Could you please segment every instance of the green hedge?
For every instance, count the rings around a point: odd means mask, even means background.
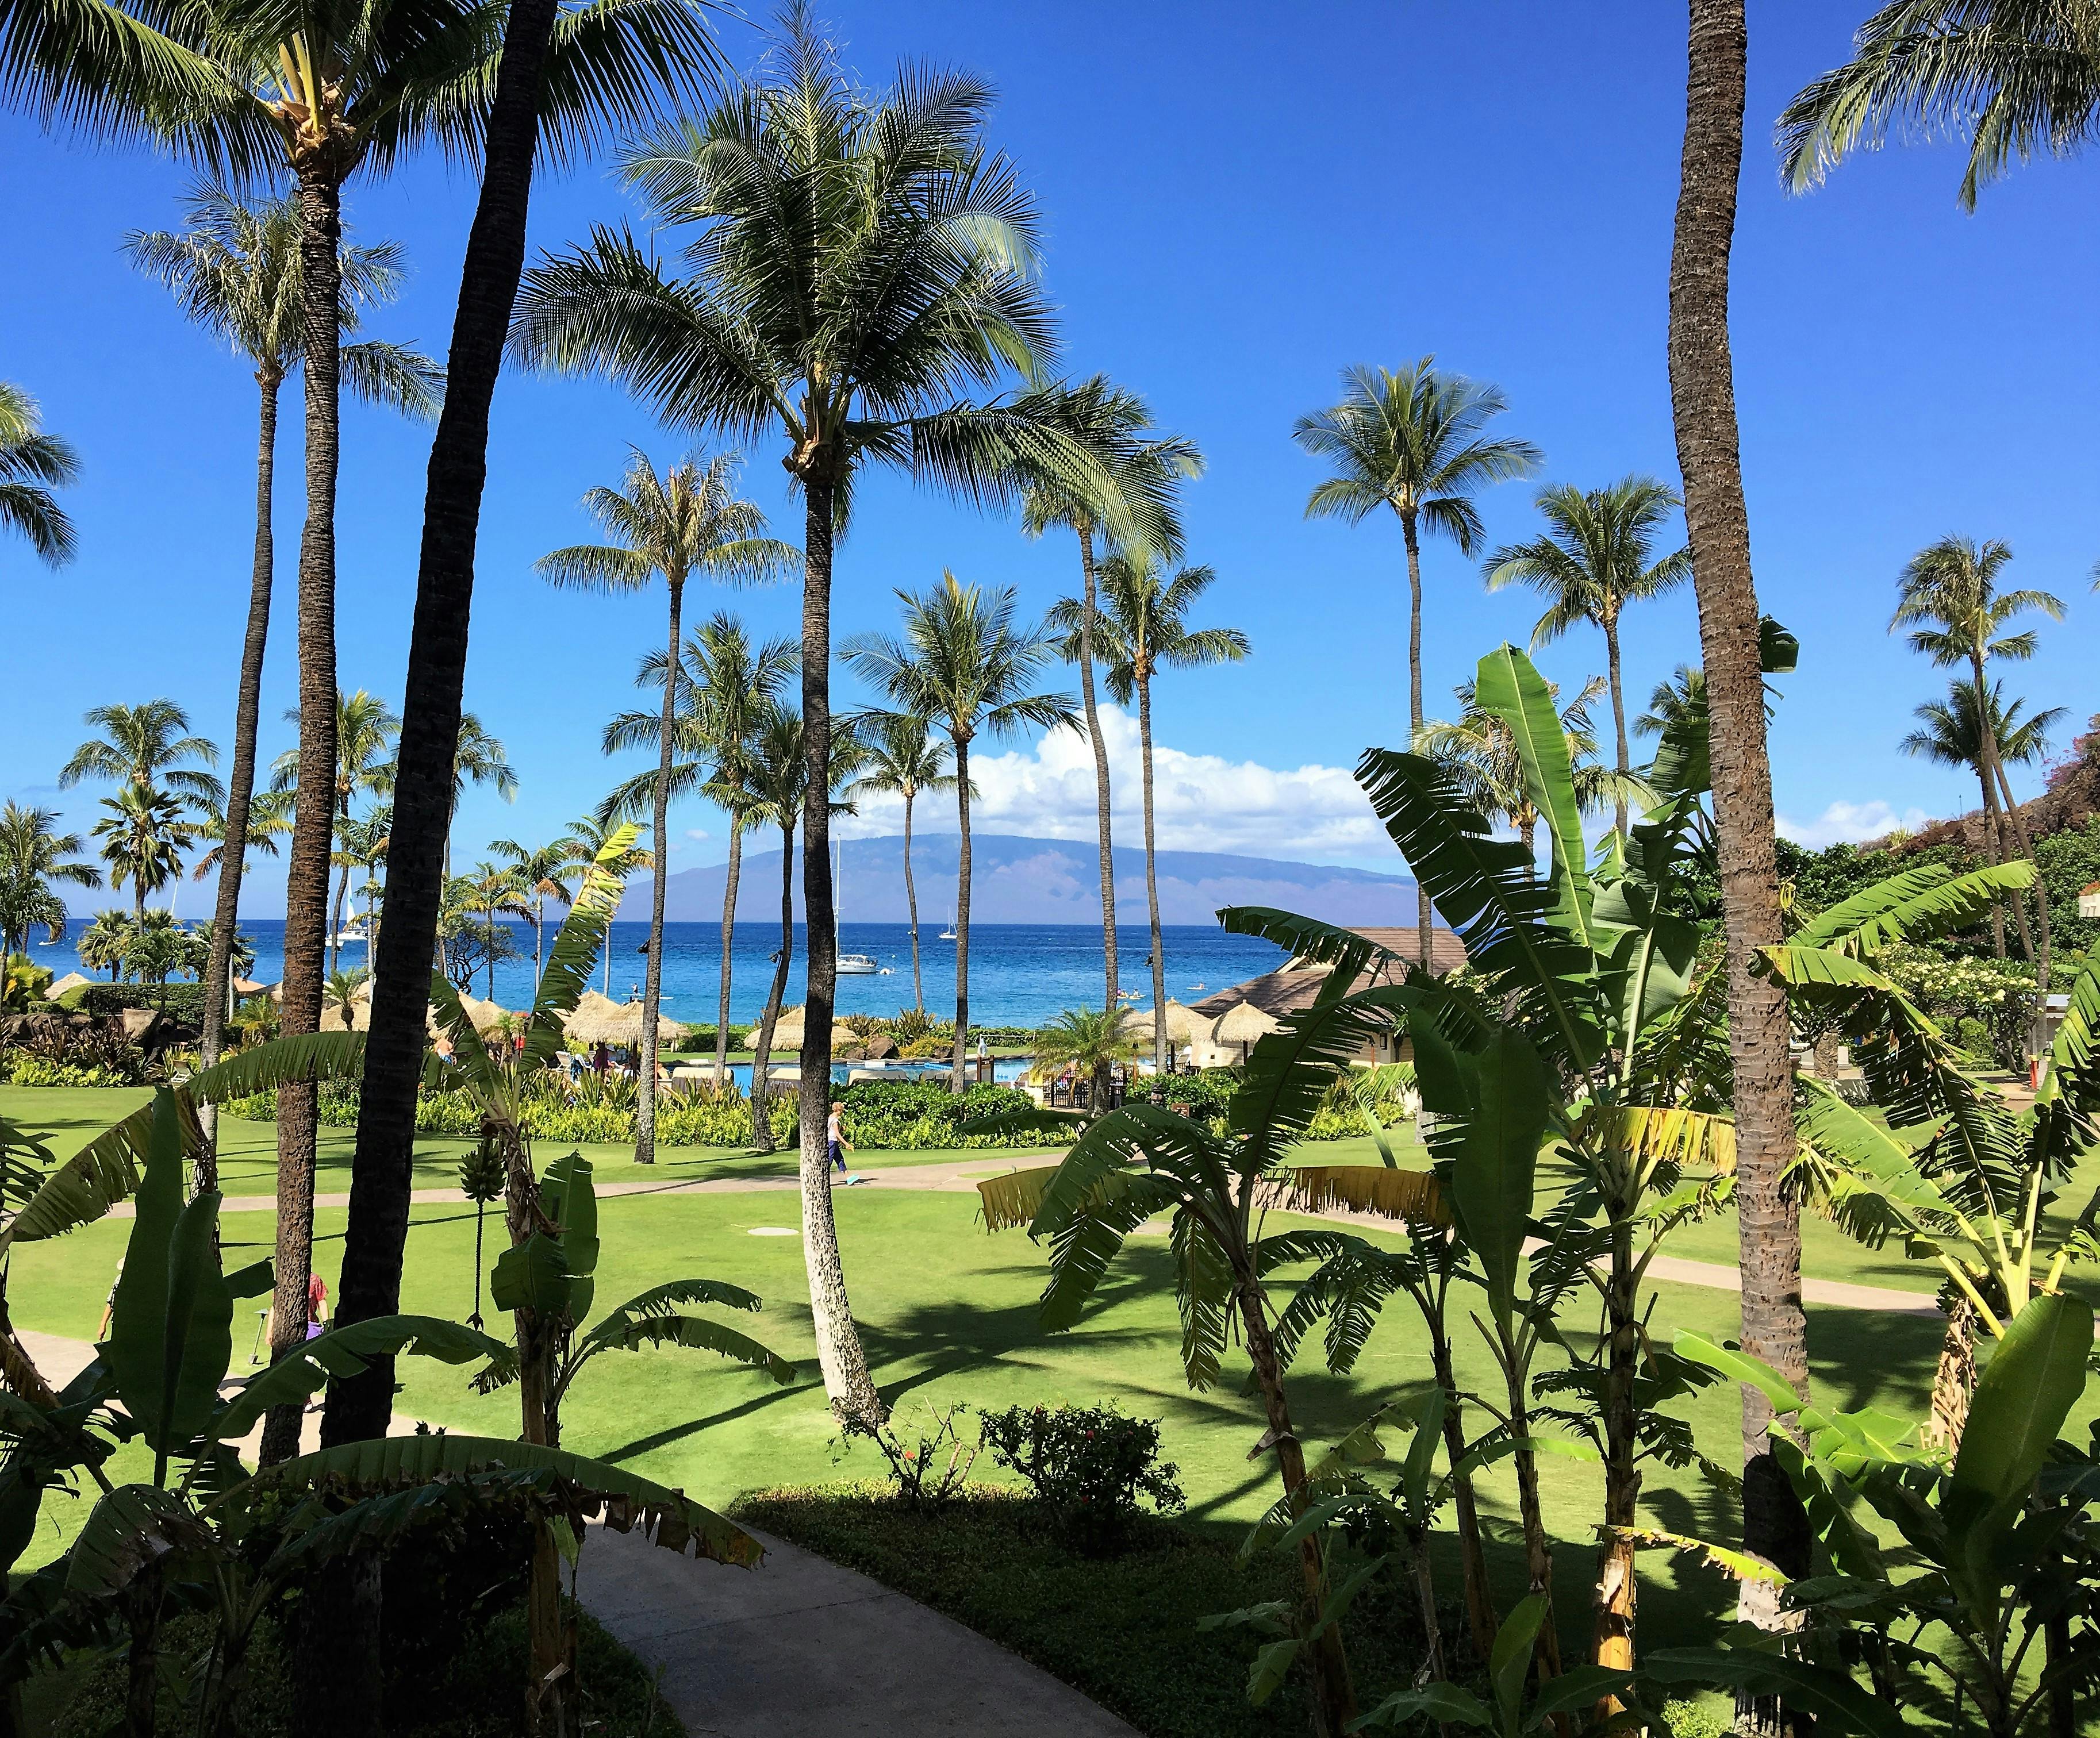
[[[205,1008],[205,986],[198,983],[181,982],[159,986],[133,983],[92,984],[81,988],[73,1004],[80,1011],[98,1017],[106,1017],[131,1009],[154,1009],[165,1012],[171,1017],[191,1025],[201,1025]]]
[[[1049,1118],[1021,1128],[963,1135],[960,1123],[1033,1107],[1026,1094],[1011,1087],[972,1086],[960,1101],[937,1083],[859,1083],[844,1089],[845,1137],[853,1145],[873,1150],[1043,1149],[1069,1140],[1069,1125]],[[742,1095],[672,1091],[659,1099],[656,1136],[661,1145],[743,1148],[753,1141],[750,1105]],[[528,1097],[524,1112],[527,1132],[536,1140],[616,1144],[633,1139],[634,1118],[632,1109],[567,1102],[552,1092]],[[417,1132],[473,1139],[480,1131],[471,1098],[463,1092],[426,1093],[418,1098]],[[353,1127],[358,1118],[358,1091],[354,1083],[324,1082],[317,1092],[319,1119],[324,1126]],[[770,1094],[770,1118],[776,1140],[792,1143],[796,1130],[796,1108],[792,1093]],[[257,1121],[274,1121],[277,1111],[274,1092],[228,1101],[222,1108],[227,1115]]]

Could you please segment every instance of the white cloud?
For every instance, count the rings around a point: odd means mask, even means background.
[[[1391,844],[1348,770],[1313,764],[1288,770],[1187,752],[1154,741],[1155,827],[1159,847],[1282,858],[1384,861]],[[1092,838],[1096,824],[1095,769],[1088,742],[1081,732],[1056,730],[1027,748],[972,756],[973,828],[1038,837]],[[1112,704],[1100,712],[1110,763],[1118,844],[1140,844],[1141,770],[1136,717]],[[840,822],[837,831],[853,837],[891,834],[902,830],[901,799],[862,798],[858,818]],[[929,804],[923,798],[915,809],[915,826],[929,832],[953,831],[951,798]]]
[[[1777,821],[1778,832],[1792,842],[1816,850],[1838,842],[1855,843],[1882,836],[1898,827],[1912,832],[1930,823],[1930,817],[1914,806],[1898,814],[1886,801],[1876,799],[1862,803],[1834,801],[1815,819],[1800,823],[1781,814]]]
[[[712,833],[707,829],[695,827],[686,829],[686,836],[695,840],[706,840],[712,836]]]

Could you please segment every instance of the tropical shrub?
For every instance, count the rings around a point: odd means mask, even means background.
[[[192,1026],[201,1025],[206,986],[200,983],[139,984],[135,983],[100,984],[86,985],[79,990],[76,1004],[81,1011],[99,1017],[108,1017],[133,1009],[156,1009],[181,1022]]]
[[[952,1022],[941,1022],[920,1008],[904,1008],[886,1022],[890,1034],[900,1048],[907,1047],[931,1037],[952,1039]]]
[[[996,1462],[1021,1476],[1056,1528],[1076,1548],[1106,1552],[1121,1546],[1142,1503],[1162,1514],[1178,1512],[1185,1505],[1175,1463],[1159,1462],[1159,1421],[1128,1417],[1114,1406],[1081,1408],[1061,1404],[1053,1408],[1018,1406],[982,1415],[980,1440]]]
[[[1168,1107],[1202,1123],[1223,1115],[1242,1077],[1238,1070],[1230,1067],[1208,1069],[1191,1075],[1176,1075],[1161,1087]]]
[[[1951,957],[1930,947],[1900,946],[1884,949],[1877,959],[1880,970],[1925,1012],[1948,1031],[1960,1034],[1965,1026],[1981,1026],[1987,1038],[1981,1046],[1961,1035],[1962,1046],[2004,1067],[2020,1067],[2033,1004],[2035,969],[2027,963],[1980,957]]]
[[[24,1012],[43,1001],[54,975],[25,954],[18,952],[0,959],[0,1011]]]
[[[952,1056],[953,1052],[952,1037],[943,1037],[935,1034],[927,1034],[900,1046],[902,1055],[909,1059],[921,1060],[939,1059]]]
[[[982,1443],[973,1443],[960,1435],[956,1424],[973,1409],[960,1403],[938,1406],[928,1402],[916,1409],[920,1420],[909,1436],[898,1428],[902,1409],[879,1424],[871,1424],[857,1413],[845,1417],[835,1458],[842,1458],[856,1437],[871,1440],[888,1466],[897,1502],[911,1511],[924,1514],[946,1508],[962,1493]]]
[[[38,1023],[14,1044],[0,1052],[0,1079],[16,1086],[76,1087],[110,1087],[141,1084],[149,1079],[151,1070],[146,1056],[117,1030],[105,1026],[77,1027],[58,1020]]]

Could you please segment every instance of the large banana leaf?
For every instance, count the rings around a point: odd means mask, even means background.
[[[1456,1124],[1440,1150],[1453,1155],[1449,1176],[1450,1211],[1480,1262],[1493,1306],[1505,1317],[1512,1308],[1523,1245],[1531,1224],[1538,1154],[1547,1128],[1551,1094],[1547,1071],[1538,1052],[1521,1032],[1505,1030],[1476,1053],[1453,1050],[1422,1021],[1412,1027],[1418,1062],[1439,1049],[1437,1077],[1459,1083],[1459,1096],[1432,1104],[1430,1067],[1418,1067],[1425,1105]]]
[[[599,1257],[598,1220],[591,1162],[574,1150],[550,1163],[541,1184],[541,1206],[559,1229],[555,1237],[569,1280],[565,1311],[571,1323],[586,1321],[594,1299],[594,1274]]]
[[[1502,990],[1514,993],[1523,1022],[1538,1044],[1572,1071],[1582,1072],[1595,1062],[1604,1047],[1605,1035],[1594,958],[1587,948],[1550,919],[1551,895],[1538,881],[1520,844],[1493,839],[1486,820],[1470,809],[1438,763],[1416,755],[1376,750],[1365,753],[1356,772],[1374,808],[1439,911],[1464,940],[1470,963]]]
[[[2066,1294],[2049,1294],[2032,1299],[2010,1325],[1977,1383],[1943,1503],[1949,1533],[1969,1571],[1994,1590],[2002,1579],[1992,1561],[1997,1542],[2010,1530],[2071,1410],[2084,1393],[2095,1330],[2092,1306]]]
[[[1994,897],[2016,893],[2032,883],[2036,873],[2032,862],[2021,858],[1958,874],[1942,865],[1930,864],[1901,871],[1851,896],[1812,920],[1792,937],[1795,946],[1833,950],[1856,957],[1868,957],[1893,942],[1918,942],[1970,927],[1988,914]]]
[[[100,1352],[126,1411],[155,1451],[159,1466],[203,1431],[217,1403],[217,1389],[231,1361],[232,1300],[219,1268],[216,1236],[218,1194],[203,1193],[185,1206],[179,1108],[173,1092],[165,1087],[156,1093],[147,1159],[138,1191],[136,1212],[113,1302],[110,1337]]]
[[[707,1351],[763,1370],[781,1386],[793,1383],[798,1373],[797,1366],[752,1338],[708,1318],[673,1314],[615,1318],[615,1325],[592,1334],[585,1349],[589,1354],[605,1350],[633,1350],[666,1344]]]
[[[157,1110],[157,1100],[113,1124],[46,1176],[19,1213],[0,1228],[0,1254],[13,1242],[31,1242],[56,1236],[99,1219],[137,1187]],[[246,1049],[193,1076],[189,1082],[166,1089],[173,1102],[179,1150],[186,1158],[201,1149],[202,1133],[196,1105],[248,1096],[296,1081],[354,1079],[362,1073],[365,1034],[298,1034]]]
[[[1443,1189],[1433,1172],[1410,1171],[1371,1165],[1301,1166],[1277,1173],[1264,1184],[1264,1199],[1279,1207],[1313,1214],[1337,1209],[1377,1215],[1413,1224],[1445,1227],[1450,1221]]]
[[[1478,661],[1475,695],[1480,708],[1499,718],[1511,736],[1526,792],[1548,835],[1551,852],[1551,873],[1559,922],[1592,954],[1603,951],[1593,927],[1587,845],[1583,836],[1566,734],[1551,690],[1524,654],[1507,642]]]
[[[581,996],[605,940],[624,885],[624,874],[616,867],[631,850],[639,830],[633,823],[624,823],[611,832],[585,875],[552,946],[536,993],[520,1066],[528,1071],[543,1066],[562,1043],[564,1023]]]
[[[1199,1391],[1208,1388],[1219,1377],[1231,1331],[1234,1286],[1231,1262],[1207,1222],[1193,1212],[1176,1213],[1170,1228],[1170,1248],[1176,1268],[1176,1303],[1183,1330],[1181,1355],[1189,1387]]]
[[[1652,891],[1636,895],[1623,881],[1616,889],[1615,906],[1635,917],[1634,926],[1618,932],[1599,925],[1599,933],[1610,942],[1599,973],[1604,996],[1617,1025],[1616,1047],[1625,1051],[1637,1046],[1652,1021],[1667,1015],[1689,992],[1697,963],[1700,938],[1696,927],[1688,920],[1661,909]]]
[[[391,1316],[368,1319],[327,1330],[260,1374],[247,1380],[212,1419],[206,1433],[211,1440],[238,1440],[274,1405],[302,1402],[333,1378],[360,1374],[371,1358],[414,1353],[457,1365],[507,1350],[501,1342],[468,1326],[441,1318],[420,1316]]]
[[[572,1283],[557,1238],[536,1230],[523,1242],[501,1251],[492,1267],[490,1277],[490,1298],[496,1308],[510,1312],[525,1307],[550,1315],[566,1310]]]
[[[1334,976],[1347,985],[1374,965],[1396,983],[1406,975],[1410,963],[1355,930],[1267,906],[1228,906],[1216,911],[1217,922],[1228,933],[1260,936],[1277,943],[1295,959],[1335,966]]]
[[[1762,1697],[1776,1697],[1830,1723],[1837,1730],[1860,1731],[1873,1738],[1904,1738],[1914,1730],[1908,1725],[1899,1706],[1877,1699],[1844,1671],[1753,1648],[1707,1648],[1662,1649],[1646,1654],[1641,1663],[1642,1676],[1656,1683],[1727,1690]]]
[[[735,1565],[755,1566],[763,1555],[760,1542],[733,1523],[675,1491],[614,1465],[553,1447],[446,1433],[392,1437],[350,1444],[290,1459],[257,1473],[240,1489],[244,1492],[326,1489],[357,1490],[500,1472],[545,1474],[575,1489],[589,1511],[602,1505],[607,1524],[621,1532],[638,1529],[661,1546]]]
[[[1886,1124],[1849,1104],[1822,1082],[1803,1079],[1804,1102],[1796,1112],[1797,1129],[1807,1149],[1799,1167],[1810,1180],[1809,1199],[1849,1233],[1874,1247],[1892,1232],[1939,1222],[1956,1212],[1956,1205],[1921,1169],[1920,1149],[1893,1132]]]
[[[2083,1115],[2100,1112],[2100,950],[2093,950],[2081,959],[2069,993],[2067,1008],[2052,1047],[2047,1094],[2062,1097]]]
[[[981,1198],[980,1216],[988,1232],[1026,1228],[1032,1224],[1061,1167],[1053,1165],[1014,1170],[978,1181],[976,1186]]]
[[[154,1485],[135,1484],[118,1487],[102,1495],[65,1557],[65,1590],[74,1597],[93,1598],[118,1593],[129,1586],[141,1568],[172,1552],[180,1556],[210,1555],[214,1543],[210,1529],[184,1497]]]

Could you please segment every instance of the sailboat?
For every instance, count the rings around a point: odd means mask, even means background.
[[[840,975],[875,975],[880,969],[878,963],[873,957],[863,953],[845,952],[836,955],[836,971]],[[834,908],[835,926],[842,920],[843,852],[841,841],[834,847]]]
[[[938,936],[938,939],[944,941],[955,941],[957,937],[954,924],[954,904],[951,900],[951,915],[946,925]]]

